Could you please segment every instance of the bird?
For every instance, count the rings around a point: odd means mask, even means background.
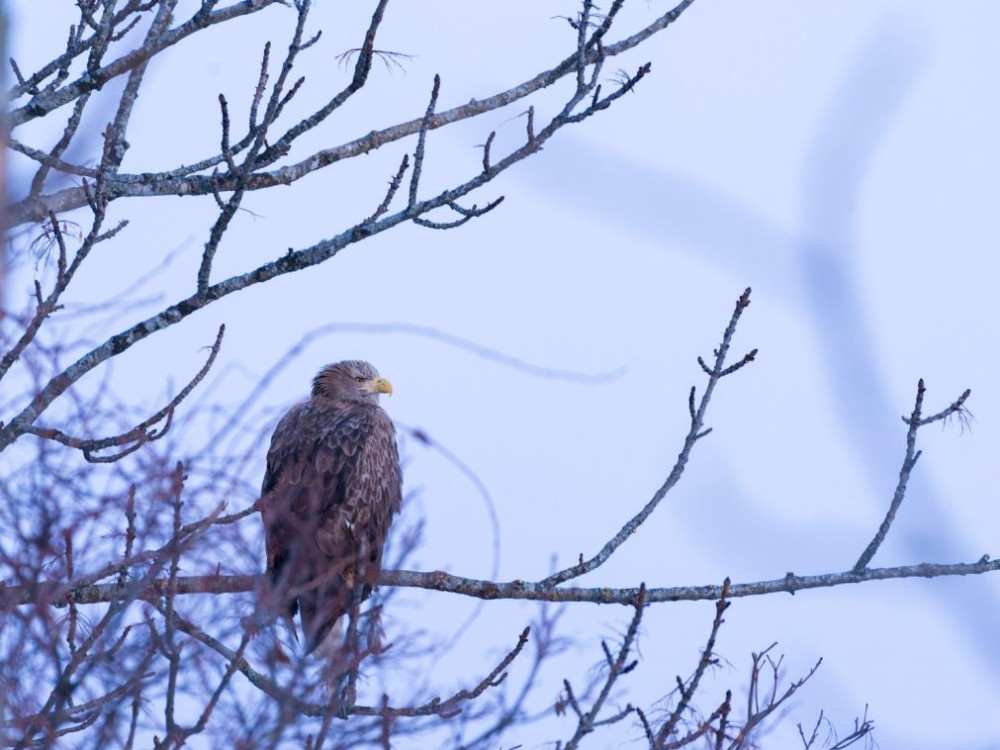
[[[294,616],[298,611],[308,655],[324,642],[342,616],[369,597],[380,572],[384,547],[393,516],[400,510],[402,494],[400,465],[393,422],[378,402],[379,394],[392,394],[391,383],[366,361],[348,360],[324,366],[313,379],[310,398],[290,408],[278,422],[270,441],[260,499],[272,604],[288,620],[295,635]]]

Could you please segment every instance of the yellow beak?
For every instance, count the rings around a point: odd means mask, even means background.
[[[365,390],[372,393],[384,393],[390,395],[394,392],[390,381],[380,376],[378,376],[365,383]]]

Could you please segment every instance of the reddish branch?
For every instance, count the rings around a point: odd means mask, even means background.
[[[525,628],[520,635],[517,643],[493,669],[471,689],[462,689],[446,699],[436,698],[419,705],[396,707],[389,705],[387,699],[378,707],[358,705],[342,707],[335,704],[315,704],[297,697],[289,688],[281,686],[269,677],[253,668],[241,653],[232,650],[197,626],[173,611],[168,612],[166,605],[160,602],[152,602],[153,606],[178,630],[188,635],[224,657],[229,665],[227,672],[233,669],[243,674],[255,687],[299,714],[315,717],[324,717],[343,709],[343,715],[390,717],[440,716],[446,718],[461,713],[463,704],[478,697],[488,689],[500,685],[506,678],[506,670],[522,651],[528,640],[529,629]]]

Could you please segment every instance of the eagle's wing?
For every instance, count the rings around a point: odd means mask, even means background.
[[[315,648],[338,619],[350,609],[356,595],[366,598],[377,579],[385,540],[392,515],[398,509],[401,495],[399,466],[393,426],[385,412],[376,405],[352,403],[321,403],[310,401],[293,408],[278,424],[272,439],[262,495],[269,572],[285,612],[290,616],[299,608],[309,649]]]

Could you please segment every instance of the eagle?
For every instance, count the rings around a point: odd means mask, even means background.
[[[327,365],[314,377],[310,398],[292,407],[278,422],[270,442],[260,500],[272,601],[290,622],[299,611],[308,654],[317,648],[342,616],[369,596],[380,572],[384,546],[391,521],[401,504],[401,475],[393,422],[378,403],[379,393],[392,394],[392,385],[368,362],[352,360]]]

